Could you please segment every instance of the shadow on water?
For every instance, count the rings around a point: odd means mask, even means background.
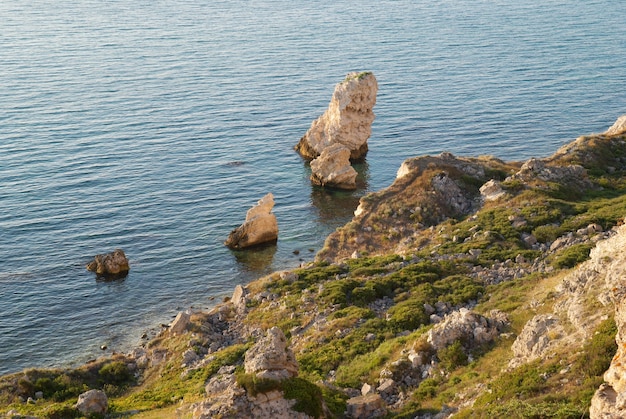
[[[97,282],[111,282],[109,283],[117,282],[121,282],[125,280],[129,273],[128,271],[117,274],[95,274],[96,283]]]
[[[354,212],[358,206],[360,198],[365,194],[369,186],[369,168],[367,162],[364,160],[353,165],[358,174],[356,179],[357,189],[352,191],[312,186],[311,193],[311,201],[313,205],[317,210],[318,218],[319,222],[331,229],[334,229],[347,223],[353,218]]]
[[[269,273],[277,248],[276,242],[273,243],[263,244],[248,248],[244,250],[231,250],[238,264],[242,269],[242,270],[257,274],[262,274]]]

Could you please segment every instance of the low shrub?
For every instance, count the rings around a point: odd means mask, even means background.
[[[582,243],[573,245],[565,249],[556,256],[553,263],[555,267],[562,269],[563,268],[572,268],[578,264],[583,262],[589,258],[591,247],[592,249],[594,245],[590,243]]]
[[[452,371],[461,366],[467,365],[468,361],[468,356],[465,352],[461,342],[458,340],[448,346],[443,348],[437,351],[437,358],[439,359],[441,368],[447,371]]]

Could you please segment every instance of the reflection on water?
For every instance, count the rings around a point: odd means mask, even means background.
[[[342,226],[348,222],[353,218],[354,212],[358,206],[360,198],[365,194],[368,189],[369,181],[369,167],[366,160],[359,163],[354,163],[353,166],[358,174],[356,179],[357,189],[353,191],[350,191],[312,186],[311,193],[311,201],[314,207],[317,209],[318,221],[333,229]]]
[[[269,273],[272,262],[277,249],[276,243],[268,243],[241,250],[232,250],[231,252],[233,253],[238,264],[243,271],[251,272],[257,274],[265,274]]]

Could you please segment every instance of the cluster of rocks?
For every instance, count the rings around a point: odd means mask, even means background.
[[[572,164],[564,166],[556,165],[550,165],[541,159],[531,158],[523,164],[520,170],[515,174],[506,179],[508,181],[517,179],[529,183],[536,179],[546,182],[552,182],[562,184],[567,184],[568,186],[577,188],[581,190],[592,188],[592,183],[588,178],[586,169],[579,165]]]
[[[379,375],[378,382],[374,385],[365,382],[358,393],[347,401],[347,416],[351,418],[372,417],[381,417],[385,415],[389,407],[398,408],[410,397],[404,392],[406,388],[416,388],[422,380],[440,373],[440,369],[438,365],[437,352],[456,342],[462,342],[465,353],[470,358],[473,350],[496,339],[510,327],[510,322],[505,313],[495,310],[486,317],[464,308],[449,313],[441,322],[437,324],[427,333],[425,338],[415,343],[411,348],[404,350],[400,358],[392,362],[382,369]]]
[[[228,365],[222,367],[207,383],[205,389],[207,397],[203,402],[195,404],[185,409],[191,412],[193,417],[198,419],[218,417],[245,417],[256,418],[267,417],[309,419],[309,415],[293,410],[294,400],[285,399],[283,391],[278,388],[259,392],[255,394],[250,394],[237,382],[234,365]],[[286,337],[279,328],[273,327],[262,337],[245,353],[244,371],[261,379],[279,382],[298,375],[298,364],[292,351],[287,345]]]
[[[375,104],[378,87],[376,79],[372,72],[348,73],[344,81],[336,85],[328,108],[319,118],[315,120],[295,148],[303,157],[311,161],[311,167],[312,171],[311,180],[314,184],[344,189],[356,189],[356,182],[357,172],[349,163],[364,158],[368,149],[367,141],[371,134],[371,125],[375,117],[373,110]]]

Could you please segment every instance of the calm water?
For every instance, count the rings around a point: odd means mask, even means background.
[[[619,1],[564,2],[537,0],[378,1],[374,2],[278,0],[245,1],[13,0],[0,2],[0,374],[31,366],[64,366],[101,355],[100,344],[120,352],[140,343],[142,333],[170,320],[180,308],[207,308],[234,288],[273,270],[291,268],[312,259],[327,234],[349,219],[362,193],[389,185],[404,158],[447,150],[460,155],[492,154],[508,160],[550,155],[559,146],[583,134],[603,131],[626,110],[626,55],[619,52],[626,42]],[[380,90],[367,162],[359,167],[361,188],[356,193],[332,193],[310,187],[307,167],[291,148],[326,107],[335,84],[351,70],[371,70],[377,75]],[[232,252],[221,245],[228,232],[243,221],[246,210],[267,192],[274,193],[281,236],[276,246],[250,252]],[[120,247],[127,252],[132,270],[124,281],[101,282],[83,268],[91,256]]]

